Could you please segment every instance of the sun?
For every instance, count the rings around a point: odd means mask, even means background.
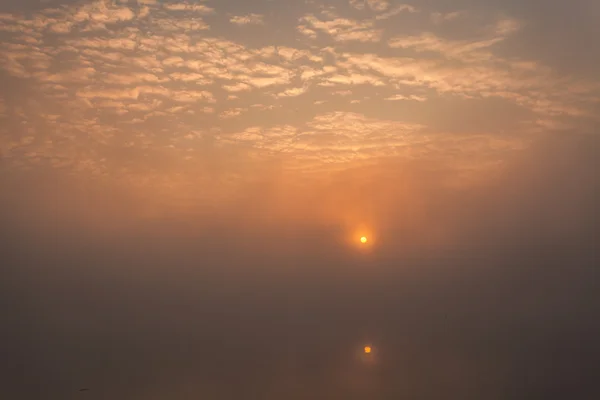
[[[364,353],[366,354],[370,354],[372,352],[372,348],[369,346],[365,346],[364,349]]]
[[[360,239],[360,241],[362,244],[366,244],[368,241],[367,237],[366,236],[362,236]]]

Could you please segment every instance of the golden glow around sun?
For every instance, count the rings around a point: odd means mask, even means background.
[[[371,224],[356,224],[348,233],[345,239],[347,244],[362,252],[369,252],[373,250],[374,246],[378,241],[377,235]]]
[[[365,346],[364,349],[364,353],[366,354],[370,354],[372,352],[372,348],[369,346]]]

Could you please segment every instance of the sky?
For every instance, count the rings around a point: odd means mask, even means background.
[[[3,0],[0,7],[0,314],[5,316],[0,336],[0,397],[10,399],[237,400],[242,399],[593,399],[600,394],[593,377],[600,358],[600,307],[598,259],[600,172],[600,3],[594,0],[467,0],[445,1],[332,0],[328,1],[238,0],[174,1],[152,0]]]

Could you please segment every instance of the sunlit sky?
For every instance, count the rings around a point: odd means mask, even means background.
[[[598,126],[600,87],[594,68],[585,66],[599,55],[591,37],[598,32],[599,5],[586,1],[572,12],[589,38],[582,42],[580,29],[573,33],[556,25],[561,15],[540,15],[532,4],[544,5],[545,13],[568,11],[570,6],[554,2],[456,2],[423,1],[407,4],[382,0],[322,1],[223,1],[183,2],[139,0],[135,1],[43,2],[9,2],[0,16],[0,78],[3,87],[0,97],[0,151],[4,170],[51,169],[89,179],[98,179],[186,199],[208,197],[199,187],[210,185],[210,199],[235,193],[237,187],[274,171],[322,177],[330,173],[391,158],[431,162],[431,168],[455,171],[451,179],[462,182],[497,169],[510,154],[528,147],[533,139],[548,132],[576,130],[587,132]],[[556,41],[556,30],[572,39]],[[557,54],[550,58],[547,53],[553,45]]]
[[[416,0],[408,2],[377,0],[218,0],[196,1],[136,0],[1,0],[0,5],[0,314],[3,318],[0,340],[0,398],[30,400],[111,399],[117,400],[360,399],[583,399],[597,388],[600,295],[597,246],[600,230],[600,0]]]

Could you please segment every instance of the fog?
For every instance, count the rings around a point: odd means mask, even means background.
[[[230,201],[180,208],[167,202],[143,212],[154,200],[112,185],[84,185],[56,172],[7,174],[2,177],[1,233],[3,276],[1,281],[2,399],[277,399],[424,398],[465,399],[595,398],[599,393],[593,380],[600,355],[597,243],[600,218],[597,205],[600,183],[597,167],[600,146],[597,136],[572,134],[543,135],[531,147],[510,157],[500,170],[466,186],[451,185],[451,176],[429,164],[390,159],[293,186],[276,171],[237,193]],[[357,228],[369,230],[372,242],[364,249],[353,241]],[[374,355],[369,360],[360,354],[363,345],[372,343]]]

